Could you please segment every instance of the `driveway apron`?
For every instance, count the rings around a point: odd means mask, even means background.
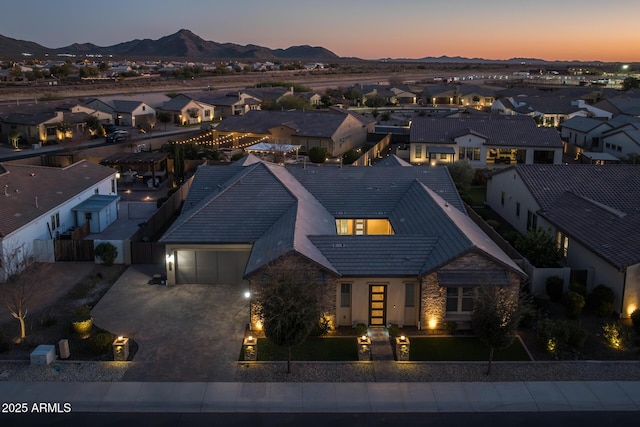
[[[188,381],[193,382],[234,381],[237,362],[240,352],[244,329],[249,317],[249,305],[243,295],[245,290],[242,285],[204,285],[194,284],[170,286],[147,284],[154,273],[159,273],[162,267],[150,265],[132,265],[92,310],[95,324],[115,334],[130,337],[140,346],[123,381]]]

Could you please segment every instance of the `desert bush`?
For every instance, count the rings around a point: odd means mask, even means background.
[[[565,314],[568,318],[573,319],[577,319],[581,314],[585,304],[585,300],[583,296],[576,292],[572,291],[568,291],[563,295],[562,300],[565,310]]]
[[[45,327],[49,327],[54,325],[57,321],[57,319],[55,313],[53,309],[50,309],[46,314],[42,316],[40,320],[40,324]]]
[[[317,337],[326,335],[331,329],[331,323],[329,318],[322,316],[314,326],[308,335]]]
[[[631,341],[630,331],[623,325],[619,322],[606,322],[602,327],[603,332],[603,336],[608,344],[615,349],[623,349],[628,348]]]
[[[547,294],[552,301],[557,302],[561,301],[563,293],[563,288],[564,284],[563,279],[558,276],[552,276],[546,279],[545,285]]]
[[[106,354],[111,350],[113,342],[116,337],[112,334],[107,332],[100,332],[90,337],[88,343],[89,351],[96,356]]]
[[[74,314],[71,324],[72,330],[77,333],[82,337],[87,337],[91,331],[93,324],[93,320],[91,315],[91,311],[90,307],[79,307]]]
[[[562,320],[558,321],[550,319],[545,319],[538,322],[537,329],[538,336],[543,346],[548,352],[553,353],[565,351],[571,348],[578,349],[583,347],[587,338],[587,332],[577,323]]]
[[[570,283],[569,288],[570,291],[573,291],[585,297],[587,296],[586,287],[587,286],[577,283],[573,282],[575,283]]]
[[[581,349],[584,345],[587,339],[588,335],[586,331],[576,322],[567,322],[568,328],[568,335],[567,344],[574,348]]]
[[[308,153],[309,159],[312,163],[324,163],[326,159],[327,154],[325,149],[321,147],[314,147],[310,148]]]
[[[602,284],[600,284],[594,288],[593,292],[588,296],[587,301],[589,309],[597,316],[602,317],[610,317],[614,312],[615,294],[612,289]]]

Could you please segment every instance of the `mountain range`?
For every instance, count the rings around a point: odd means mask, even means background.
[[[27,54],[35,56],[42,56],[73,55],[77,56],[94,55],[121,57],[154,58],[162,57],[173,58],[215,59],[228,59],[279,60],[290,60],[325,61],[339,59],[336,54],[322,47],[302,46],[293,46],[286,49],[271,49],[266,47],[250,44],[245,46],[232,43],[220,43],[205,40],[188,30],[183,29],[175,33],[156,40],[146,39],[141,40],[137,39],[110,46],[102,47],[91,43],[73,44],[69,46],[58,48],[49,48],[33,42],[13,39],[0,34],[0,56],[14,58]]]

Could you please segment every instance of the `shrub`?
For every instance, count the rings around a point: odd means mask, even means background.
[[[570,291],[573,291],[585,297],[587,296],[586,287],[585,285],[578,283],[573,282],[575,283],[570,283],[569,288]]]
[[[327,156],[326,149],[325,149],[321,147],[313,147],[311,148],[310,148],[308,153],[309,159],[312,163],[324,163],[326,159]]]
[[[542,343],[544,348],[550,353],[554,353],[568,341],[569,333],[566,322],[561,322],[550,319],[545,319],[538,322],[537,329],[537,334]]]
[[[445,321],[444,323],[444,327],[447,335],[455,335],[458,326],[456,321]]]
[[[606,322],[602,327],[604,337],[607,342],[612,348],[619,349],[623,349],[627,347],[630,341],[629,331],[619,322]]]
[[[71,322],[72,330],[77,333],[82,337],[87,337],[89,334],[93,326],[93,322],[91,314],[91,309],[85,306],[77,309]]]
[[[367,334],[368,330],[368,326],[364,323],[357,323],[355,327],[356,336],[362,336]]]
[[[115,338],[113,334],[106,332],[101,332],[94,335],[89,339],[88,343],[89,351],[96,356],[106,354],[111,350],[113,342]]]
[[[354,163],[360,156],[358,152],[352,149],[350,150],[349,150],[343,154],[342,159],[343,164],[348,165],[350,165]]]
[[[558,276],[552,276],[546,279],[545,285],[547,293],[551,301],[558,302],[562,299],[564,282],[563,283],[563,279]]]
[[[54,325],[57,321],[54,310],[50,309],[40,320],[40,324],[45,327],[49,327]]]
[[[399,328],[398,324],[390,324],[387,329],[388,329],[388,333],[391,338],[393,338],[399,336]]]
[[[117,248],[112,244],[108,242],[104,242],[95,247],[95,255],[101,258],[105,265],[113,265],[113,263],[118,254]]]
[[[583,296],[576,292],[572,291],[569,291],[564,294],[562,298],[562,302],[565,308],[565,314],[568,318],[573,319],[577,319],[581,314],[585,304],[585,300]]]
[[[630,316],[632,323],[634,329],[637,334],[640,334],[640,309],[637,309],[632,312]]]
[[[614,311],[615,294],[612,289],[604,285],[600,284],[594,288],[593,292],[589,295],[587,300],[589,308],[591,309],[596,316],[603,317],[608,317],[612,315]]]
[[[331,330],[331,323],[329,318],[322,316],[314,326],[311,331],[309,335],[318,337],[325,335]]]

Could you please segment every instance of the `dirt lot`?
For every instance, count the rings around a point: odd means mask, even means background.
[[[40,344],[55,344],[61,339],[69,339],[70,344],[74,349],[70,359],[83,360],[100,360],[102,356],[93,354],[89,351],[87,341],[71,331],[71,323],[77,309],[81,307],[93,307],[108,290],[126,268],[122,266],[107,266],[88,263],[58,263],[54,264],[35,264],[26,273],[30,279],[43,284],[32,292],[32,297],[29,303],[29,310],[26,320],[26,332],[27,338],[18,344],[14,343],[19,335],[19,322],[12,317],[3,305],[0,314],[0,332],[8,346],[8,350],[0,353],[0,360],[27,360],[32,350]]]

